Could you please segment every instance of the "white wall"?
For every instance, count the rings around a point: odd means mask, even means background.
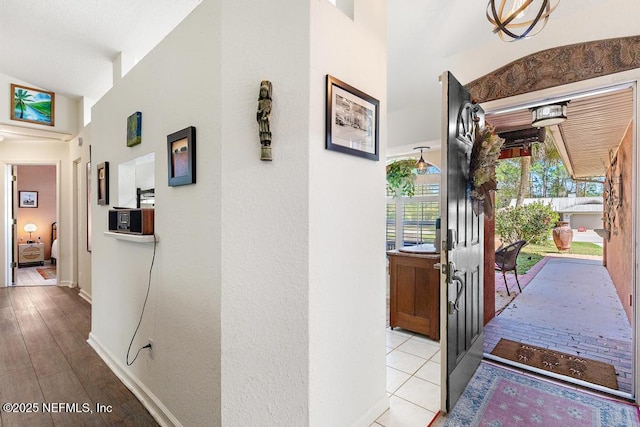
[[[334,426],[368,425],[387,408],[385,358],[385,236],[384,231],[385,213],[386,81],[386,0],[356,0],[353,21],[325,1],[311,0],[311,91],[309,171],[310,306],[309,321],[310,347],[310,426]],[[325,150],[325,74],[329,74],[380,100],[380,162],[373,161],[336,152]]]
[[[155,230],[159,238],[151,282],[149,299],[134,349],[145,345],[149,337],[154,340],[154,360],[144,351],[137,362],[130,367],[125,364],[127,348],[138,320],[147,288],[149,267],[153,256],[153,244],[131,243],[104,236],[110,206],[99,206],[92,200],[93,227],[92,278],[93,303],[91,343],[121,376],[148,395],[152,404],[165,411],[166,421],[186,425],[221,425],[220,404],[220,258],[220,82],[220,59],[219,10],[216,0],[205,1],[93,107],[91,128],[92,172],[95,177],[95,164],[110,161],[111,207],[117,200],[118,164],[155,151],[156,199]],[[197,161],[197,184],[168,188],[166,136],[189,126],[196,127]],[[135,111],[142,111],[142,144],[132,147],[126,147],[126,118]],[[94,195],[97,183],[92,180]]]

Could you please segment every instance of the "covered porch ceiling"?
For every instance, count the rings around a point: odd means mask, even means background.
[[[623,86],[545,102],[549,103],[569,100],[567,108],[567,120],[560,124],[550,127],[559,152],[571,177],[577,179],[603,176],[610,162],[610,153],[615,153],[628,127],[632,123],[634,112],[634,92],[632,86]],[[529,108],[536,105],[486,113],[486,120],[495,127],[497,132],[503,132],[531,128],[532,114]]]

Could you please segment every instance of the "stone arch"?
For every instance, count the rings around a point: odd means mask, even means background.
[[[581,43],[557,47],[541,51],[516,60],[465,85],[474,101],[480,103],[563,85],[638,68],[640,68],[640,36],[629,36]]]

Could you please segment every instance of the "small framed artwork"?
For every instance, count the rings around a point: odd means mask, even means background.
[[[97,205],[109,205],[109,162],[104,162],[97,165]]]
[[[327,74],[326,127],[326,149],[349,154],[377,161],[379,160],[379,101],[359,90]]]
[[[43,125],[54,126],[55,93],[14,84],[11,84],[11,107],[10,120],[23,121]]]
[[[38,191],[19,191],[19,208],[38,208]]]
[[[132,147],[141,143],[141,128],[142,112],[136,112],[129,116],[127,120],[127,147]]]
[[[168,186],[178,186],[196,183],[196,134],[195,127],[189,127],[167,136],[168,160]]]

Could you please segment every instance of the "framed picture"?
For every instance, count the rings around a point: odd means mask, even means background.
[[[167,136],[168,160],[168,186],[178,186],[196,183],[196,136],[195,127],[189,127]]]
[[[326,129],[326,149],[337,151],[373,160],[379,161],[379,101],[359,90],[327,74]]]
[[[19,191],[19,208],[38,208],[38,191]]]
[[[24,121],[43,125],[54,126],[55,93],[13,84],[11,84],[11,107],[10,120]]]
[[[91,162],[89,161],[86,165],[86,192],[87,226],[87,252],[92,252],[91,235],[92,218],[91,205]]]
[[[104,162],[97,165],[97,205],[109,205],[109,162]]]
[[[141,143],[141,122],[142,116],[141,112],[136,112],[127,118],[127,147],[132,147]]]

